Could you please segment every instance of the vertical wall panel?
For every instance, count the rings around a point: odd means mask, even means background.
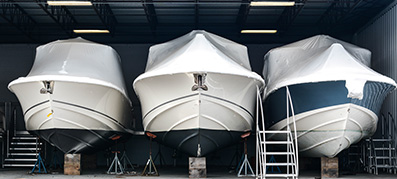
[[[372,62],[371,64],[373,69],[378,72],[394,79],[397,80],[397,61],[396,63],[397,57],[397,7],[395,1],[392,5],[387,8],[377,17],[373,21],[360,31],[356,33],[355,38],[355,43],[360,46],[371,50],[372,54]],[[385,115],[389,112],[393,115],[394,118],[397,118],[397,113],[396,104],[397,98],[396,91],[393,91],[387,98],[384,103],[382,108],[381,113]]]

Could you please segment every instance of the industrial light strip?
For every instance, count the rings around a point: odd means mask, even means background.
[[[293,6],[295,5],[295,1],[252,1],[251,3],[250,1],[250,6]]]
[[[105,30],[91,29],[76,29],[72,31],[75,33],[110,33],[110,32],[109,30]]]
[[[92,5],[91,1],[47,1],[47,4],[51,6],[92,6]]]
[[[277,30],[241,30],[241,33],[277,33]]]

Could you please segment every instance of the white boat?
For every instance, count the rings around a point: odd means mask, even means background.
[[[285,129],[287,125],[286,118],[286,87],[288,86],[291,95],[295,114],[298,138],[299,151],[304,155],[312,157],[333,157],[351,145],[374,134],[377,127],[378,117],[381,106],[388,93],[396,88],[396,84],[393,80],[374,71],[369,67],[371,55],[370,51],[325,35],[319,35],[281,47],[270,50],[265,56],[265,63],[263,73],[267,86],[265,90],[265,100],[264,104],[266,125],[272,130]],[[274,135],[273,138],[279,138],[282,136]]]
[[[65,40],[59,40],[40,46],[36,50],[36,57],[30,73],[25,77],[21,77],[11,82],[8,87],[11,91],[15,93],[21,105],[25,120],[26,128],[29,132],[34,133],[66,153],[88,153],[99,150],[113,144],[112,137],[128,137],[133,123],[131,112],[131,102],[128,98],[120,65],[120,59],[116,51],[109,46],[88,41],[80,38]]]
[[[155,134],[158,141],[193,156],[203,156],[217,149],[240,141],[240,135],[252,129],[257,86],[263,89],[264,83],[262,78],[251,70],[246,47],[208,32],[200,30],[195,30],[183,36],[165,43],[153,46],[150,49],[145,73],[141,74],[134,82],[134,89],[140,100],[142,109],[143,126],[145,131]]]

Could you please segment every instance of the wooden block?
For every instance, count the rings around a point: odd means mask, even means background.
[[[206,158],[204,157],[194,158],[196,157],[189,157],[189,178],[206,178],[207,174],[206,165]]]
[[[81,155],[79,154],[65,154],[64,157],[64,174],[67,175],[80,175],[81,169]]]
[[[339,176],[338,167],[338,158],[336,157],[333,158],[321,157],[321,178],[337,178]]]

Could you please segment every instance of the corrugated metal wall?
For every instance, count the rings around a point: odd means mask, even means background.
[[[396,82],[397,78],[397,10],[396,1],[392,5],[387,8],[380,14],[370,23],[361,30],[356,33],[354,40],[355,44],[362,47],[369,49],[372,53],[372,60],[371,67],[376,71],[387,76],[393,78]],[[397,118],[397,110],[396,106],[397,96],[397,92],[395,91],[388,96],[384,102],[381,110],[381,114],[387,115],[388,111],[392,114],[394,118]]]

